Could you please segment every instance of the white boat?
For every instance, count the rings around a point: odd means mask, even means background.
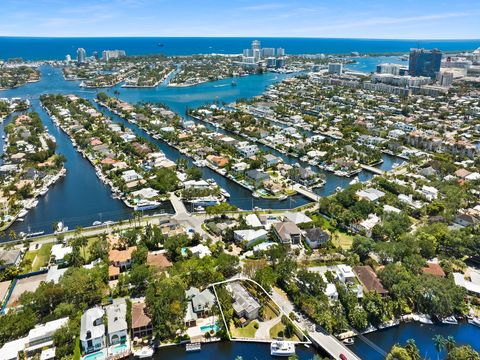
[[[201,206],[197,206],[196,208],[195,206],[195,211],[200,212],[205,210],[205,208]]]
[[[283,341],[276,341],[272,342],[270,347],[272,356],[278,356],[287,357],[295,355],[295,345],[293,342]]]
[[[433,321],[432,321],[430,316],[426,314],[419,314],[418,317],[418,321],[423,324],[433,324]]]
[[[225,189],[221,188],[220,187],[220,191],[223,196],[227,198],[231,197],[230,196],[230,195]]]
[[[57,223],[56,227],[56,231],[53,233],[57,234],[62,233],[68,231],[68,227],[64,225],[65,224],[61,221]]]
[[[160,206],[161,204],[160,202],[144,200],[141,200],[135,205],[134,210],[137,211],[141,211],[154,209]]]
[[[444,325],[445,324],[457,325],[458,323],[457,319],[452,315],[453,316],[446,317],[441,321]]]
[[[137,358],[141,359],[150,358],[153,356],[154,352],[153,348],[148,346],[145,346],[141,348],[141,349],[133,351],[133,355]]]
[[[349,185],[352,185],[360,182],[358,176],[357,176],[352,180],[350,181]]]
[[[197,198],[191,201],[192,204],[199,206],[204,206],[202,207],[209,206],[217,205],[219,204],[219,200],[216,197],[212,196],[207,196],[205,197]]]
[[[472,317],[474,318],[468,320],[468,323],[474,325],[478,327],[480,327],[480,318],[476,317]]]
[[[103,223],[99,221],[95,221],[95,223],[94,221],[92,225],[94,226],[98,226],[102,224]]]
[[[22,218],[27,215],[28,211],[29,210],[23,209],[19,212],[18,217],[21,218]]]
[[[347,338],[343,340],[343,343],[346,345],[353,345],[354,343],[354,338]]]
[[[39,193],[42,197],[44,195],[48,192],[48,188],[42,188],[39,192]]]

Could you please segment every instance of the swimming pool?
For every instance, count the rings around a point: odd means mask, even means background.
[[[93,353],[86,355],[87,356],[83,357],[83,360],[96,360],[105,359],[105,355],[102,350],[98,352]]]
[[[214,332],[218,332],[220,330],[220,326],[219,328],[218,323],[213,324],[215,325],[205,325],[200,327],[200,329],[203,333],[208,332],[210,332],[212,329]]]
[[[115,355],[123,352],[127,350],[127,344],[119,344],[112,347],[111,346],[111,351],[112,355]]]

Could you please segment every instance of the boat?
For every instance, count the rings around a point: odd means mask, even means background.
[[[141,211],[154,209],[160,206],[161,204],[160,202],[144,200],[141,200],[135,205],[134,210],[137,211]]]
[[[197,206],[196,208],[195,206],[195,211],[200,212],[205,210],[205,208],[201,206]]]
[[[273,343],[272,341],[270,348],[271,354],[272,356],[276,356],[287,357],[295,355],[295,345],[293,342],[283,341],[274,341]]]
[[[191,201],[192,204],[198,206],[204,206],[202,207],[209,206],[217,205],[219,204],[219,200],[216,197],[212,196],[205,196],[207,197],[203,197],[197,198]]]
[[[23,209],[19,212],[18,217],[21,218],[22,218],[27,215],[28,211],[25,209]]]
[[[476,317],[472,317],[474,318],[468,319],[468,323],[478,327],[480,327],[480,318]]]
[[[346,345],[353,345],[354,343],[354,338],[347,338],[343,340],[343,343]]]
[[[419,314],[418,317],[418,321],[423,324],[433,324],[433,321],[432,321],[430,316],[426,314]]]
[[[58,234],[61,233],[66,232],[68,231],[68,227],[64,225],[65,224],[61,221],[59,221],[56,226],[56,230],[55,230],[54,234]]]
[[[141,359],[150,358],[153,356],[154,352],[153,348],[148,346],[145,346],[138,350],[134,350],[133,353],[134,357],[137,358]]]
[[[185,345],[185,349],[187,352],[191,352],[200,351],[201,349],[201,344],[199,343],[188,343]]]
[[[38,232],[34,232],[26,234],[27,239],[28,238],[42,235],[46,232],[42,231],[36,231]]]
[[[458,323],[457,319],[453,315],[448,317],[443,318],[441,322],[444,324],[446,324],[457,325]]]
[[[230,196],[230,195],[225,189],[221,188],[220,191],[223,196],[227,198],[231,197]]]
[[[17,218],[16,221],[18,222],[22,222],[25,220],[22,218]]]
[[[352,185],[360,182],[358,177],[357,175],[354,179],[349,182],[349,185]]]
[[[102,224],[102,222],[98,221],[94,221],[92,225],[93,226],[98,226]]]
[[[41,190],[39,192],[40,195],[43,196],[48,192],[48,188],[41,188]]]

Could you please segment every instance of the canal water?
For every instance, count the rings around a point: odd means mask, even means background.
[[[10,228],[18,233],[43,231],[50,233],[55,222],[62,221],[70,228],[90,225],[95,221],[118,220],[128,218],[132,211],[119,200],[111,198],[110,190],[97,177],[93,168],[73,147],[68,137],[54,124],[40,105],[39,96],[45,93],[59,93],[68,94],[73,93],[93,101],[98,91],[105,91],[113,96],[113,91],[119,90],[121,99],[133,103],[141,101],[163,103],[184,117],[187,108],[193,108],[212,102],[225,103],[232,102],[239,98],[248,98],[261,94],[267,87],[292,75],[271,73],[236,78],[237,86],[231,86],[231,78],[184,88],[169,87],[162,85],[155,88],[123,88],[119,86],[109,89],[82,89],[77,81],[65,81],[59,68],[43,66],[41,80],[18,88],[1,92],[0,97],[15,97],[28,98],[31,102],[33,111],[38,111],[49,132],[57,139],[57,151],[66,155],[67,176],[54,185],[45,196],[40,198],[37,207],[29,211],[22,222],[16,222]],[[223,188],[229,192],[231,196],[229,201],[241,209],[250,209],[257,207],[268,209],[283,209],[301,206],[310,201],[306,198],[298,194],[285,201],[259,199],[253,198],[251,192],[208,168],[202,169],[205,178],[212,178]],[[154,139],[135,125],[129,123],[105,109],[99,109],[104,113],[113,117],[115,121],[123,122],[138,135],[146,138],[160,147],[167,157],[174,161],[184,156],[164,142]],[[334,192],[337,187],[347,187],[351,179],[337,176],[325,171],[327,182],[325,186],[314,190],[320,195],[325,196]],[[262,145],[263,149],[282,157],[284,161],[292,164],[300,161],[296,158],[279,153]],[[379,167],[385,170],[391,169],[396,159],[385,154],[384,161]],[[358,177],[362,182],[369,179],[374,175],[363,170]],[[172,206],[168,203],[157,212],[173,212]],[[3,124],[0,130],[3,135]],[[304,167],[309,165],[301,162]]]

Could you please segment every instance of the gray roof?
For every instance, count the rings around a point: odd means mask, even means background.
[[[108,333],[112,333],[124,330],[127,330],[128,326],[126,320],[126,313],[127,309],[126,304],[124,299],[119,299],[119,300],[110,305],[106,307],[108,322]]]
[[[200,304],[201,304],[203,308],[213,305],[215,298],[211,291],[208,289],[206,289],[200,293],[192,298],[192,303],[195,309]]]
[[[265,173],[254,169],[255,170],[250,170],[246,172],[246,175],[250,178],[255,180],[259,180],[268,179],[269,177],[269,175]]]
[[[184,320],[185,322],[196,321],[198,318],[197,314],[193,311],[192,303],[188,301],[186,314]]]
[[[21,254],[20,250],[13,249],[13,250],[0,251],[0,266],[10,266],[15,264],[18,258]]]
[[[186,298],[190,300],[191,299],[196,296],[200,293],[199,289],[195,287],[190,287],[186,292]]]
[[[232,305],[235,311],[239,314],[244,310],[248,313],[260,308],[259,303],[253,297],[242,285],[237,282],[232,282],[234,283],[229,284],[230,290],[233,297],[235,301]]]

